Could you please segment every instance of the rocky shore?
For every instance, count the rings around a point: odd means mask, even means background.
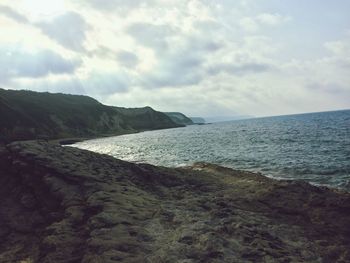
[[[91,152],[69,147],[63,147],[52,142],[16,142],[0,148],[0,262],[92,262],[254,262],[350,262],[350,193],[312,186],[305,182],[273,180],[258,174],[234,170],[204,163],[198,163],[191,167],[173,169],[143,164],[134,164]]]

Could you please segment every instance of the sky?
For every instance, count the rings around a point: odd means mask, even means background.
[[[102,0],[0,0],[0,88],[11,89],[21,89],[89,95],[108,105],[127,107],[150,106],[161,111],[180,111],[189,116],[229,116],[240,115],[267,116],[344,109],[350,109],[350,1],[338,0],[266,0],[262,1],[256,0]]]

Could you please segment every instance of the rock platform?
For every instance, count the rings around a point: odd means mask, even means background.
[[[192,166],[174,169],[126,162],[107,156],[71,147],[64,147],[53,143],[29,141],[12,143],[0,148],[0,262],[53,262],[57,263],[82,262],[86,263],[131,262],[342,262],[350,262],[350,194],[339,190],[317,187],[300,181],[277,181],[258,174],[230,169],[206,163],[198,163]]]

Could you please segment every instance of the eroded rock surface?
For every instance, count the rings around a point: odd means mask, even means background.
[[[0,262],[192,262],[350,262],[350,193],[315,187],[303,182],[276,181],[259,175],[202,163],[187,168],[171,169],[142,164],[133,164],[87,151],[41,142],[16,142],[0,149]]]

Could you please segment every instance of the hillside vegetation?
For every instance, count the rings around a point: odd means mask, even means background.
[[[114,135],[145,130],[179,127],[180,125],[173,122],[168,116],[149,107],[128,109],[124,108],[107,106],[88,96],[76,95],[44,93],[20,90],[20,91],[0,89],[0,132],[2,139],[11,140],[16,140],[42,138],[55,139],[55,138],[86,137]]]

